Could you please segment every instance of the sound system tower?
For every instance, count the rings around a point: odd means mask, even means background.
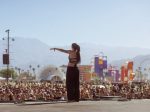
[[[9,64],[9,54],[3,54],[3,64]]]

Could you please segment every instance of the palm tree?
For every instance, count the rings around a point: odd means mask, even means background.
[[[18,70],[19,76],[21,72],[21,68],[18,68]]]
[[[37,67],[39,71],[40,66],[39,63],[37,66]]]
[[[35,72],[35,68],[32,68],[33,72],[34,74]]]
[[[30,74],[29,70],[27,70],[28,76],[30,76]]]
[[[34,78],[36,78],[35,69],[36,68],[32,68],[33,74],[34,74]]]
[[[15,70],[18,70],[18,67],[15,67]]]
[[[33,65],[29,65],[30,71],[32,67],[32,66]]]
[[[24,72],[23,68],[21,71]]]
[[[37,68],[40,68],[40,65],[37,65]]]
[[[30,71],[31,72],[32,65],[29,65]],[[28,74],[31,76],[31,73]]]
[[[40,65],[38,63],[37,67],[38,69],[37,73],[38,72],[39,75],[39,71]]]

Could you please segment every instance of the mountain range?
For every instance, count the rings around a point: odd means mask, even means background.
[[[29,69],[29,65],[33,65],[31,66],[37,68],[37,65],[44,66],[51,65],[60,66],[68,63],[68,55],[55,51],[56,52],[48,50],[52,47],[58,47],[68,49],[70,48],[70,45],[60,46],[51,46],[44,43],[37,39],[25,38],[19,37],[15,37],[15,41],[11,41],[10,44],[10,54],[11,64],[9,64],[13,67],[19,67],[23,69]],[[150,63],[150,53],[150,49],[146,48],[130,47],[125,47],[119,46],[121,47],[115,47],[103,45],[100,44],[102,43],[97,44],[87,43],[79,43],[79,44],[81,48],[81,53],[82,63],[80,64],[91,64],[91,62],[94,56],[97,55],[102,55],[102,51],[103,53],[103,55],[107,56],[109,64],[112,64],[116,66],[121,66],[121,64],[125,63],[125,61],[129,60],[133,60],[135,64],[135,68],[137,68],[141,63],[146,66],[148,66]],[[2,54],[5,53],[5,50],[7,46],[6,41],[4,41],[0,40],[0,58],[1,56],[0,63],[0,67],[5,67],[2,63]],[[146,62],[141,62],[144,60],[146,60]]]

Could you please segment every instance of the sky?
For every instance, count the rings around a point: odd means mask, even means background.
[[[40,40],[45,43],[51,46],[56,45],[69,45],[73,42],[82,43],[92,43],[96,44],[114,46],[118,46],[137,47],[150,48],[150,0],[0,0],[0,38],[6,36],[5,29],[10,29],[10,35],[13,37],[35,38]]]

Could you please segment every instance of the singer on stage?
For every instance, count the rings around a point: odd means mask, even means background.
[[[66,74],[66,82],[67,94],[68,102],[79,102],[80,93],[79,86],[79,71],[77,66],[80,62],[81,61],[80,54],[80,46],[78,44],[74,43],[72,45],[72,49],[70,50],[66,50],[58,48],[52,48],[49,50],[54,50],[55,52],[55,50],[65,53],[69,54],[69,61]]]

